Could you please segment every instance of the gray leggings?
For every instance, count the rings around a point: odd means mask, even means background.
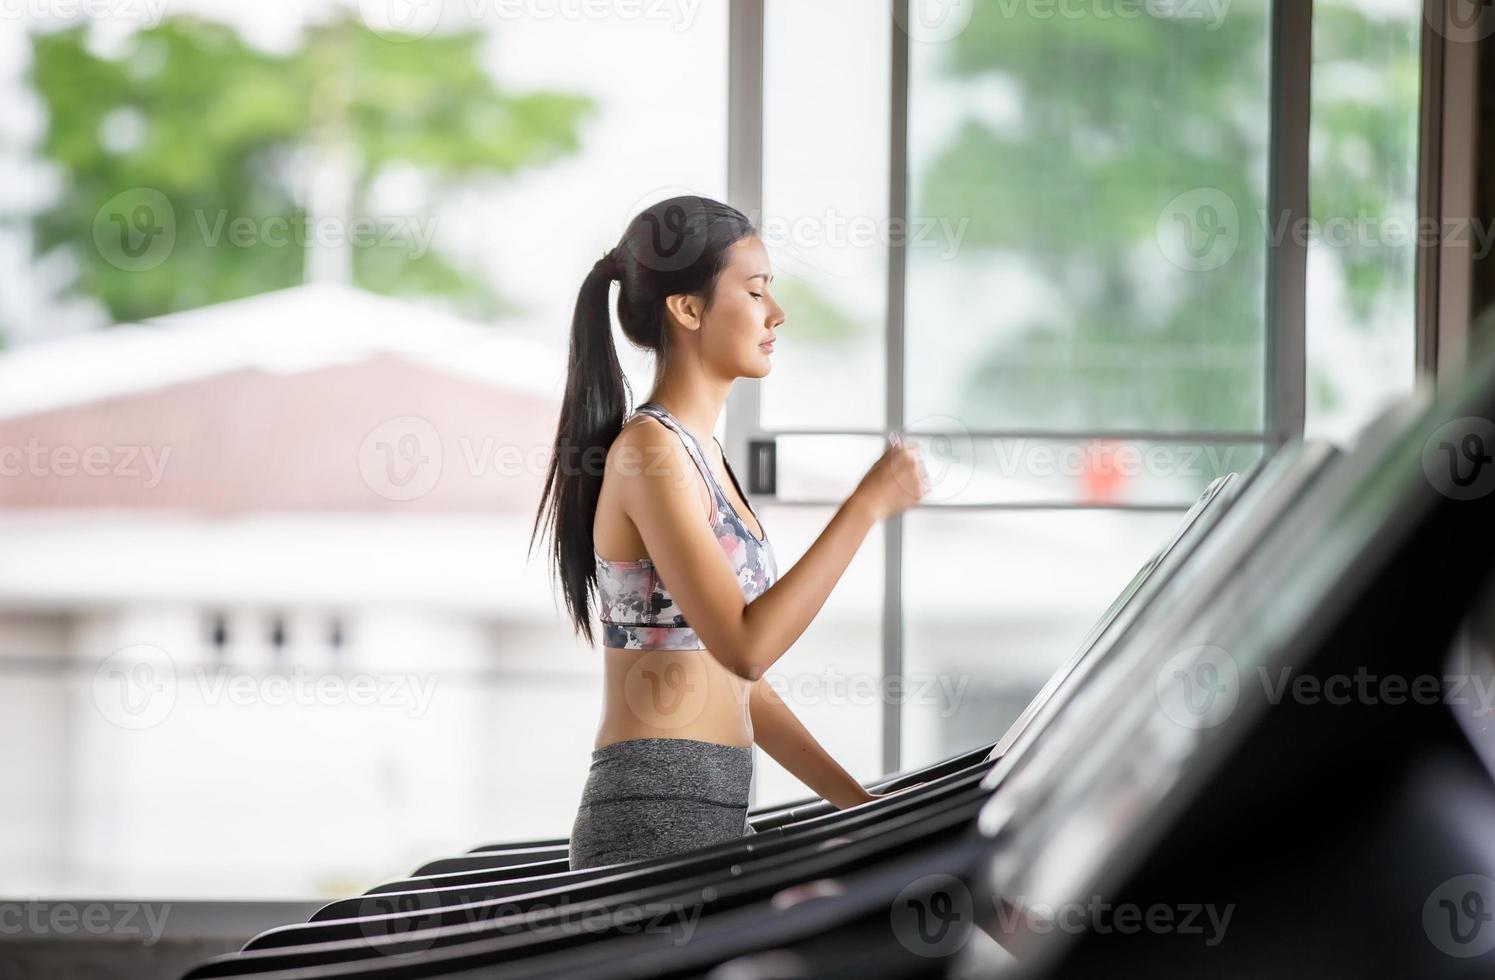
[[[754,773],[753,748],[681,738],[642,738],[611,743],[593,751],[591,765],[570,837],[569,867],[576,870],[675,854],[752,834],[747,815]]]

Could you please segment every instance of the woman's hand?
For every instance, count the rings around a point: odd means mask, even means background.
[[[915,505],[928,492],[928,477],[918,453],[918,442],[904,444],[895,434],[889,436],[889,445],[880,459],[875,462],[862,479],[853,494],[867,503],[878,521],[894,516]]]

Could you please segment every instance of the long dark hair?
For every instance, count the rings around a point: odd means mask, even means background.
[[[679,196],[648,206],[630,221],[621,240],[595,263],[580,287],[573,315],[566,389],[540,504],[529,545],[544,528],[552,532],[551,555],[573,626],[592,645],[591,603],[596,571],[592,534],[607,453],[631,410],[632,394],[617,356],[608,310],[609,288],[615,279],[621,284],[615,309],[624,335],[635,346],[655,353],[655,384],[660,380],[668,349],[666,297],[679,294],[700,295],[708,309],[730,246],[757,231],[747,217],[737,209],[718,201],[695,196]]]

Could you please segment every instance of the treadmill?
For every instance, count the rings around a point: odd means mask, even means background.
[[[1488,624],[1491,613],[1495,493],[1473,494],[1472,483],[1495,450],[1477,435],[1495,416],[1495,356],[1433,405],[1415,397],[1363,439],[1238,567],[1216,600],[1180,616],[1155,621],[1053,727],[1044,751],[1015,761],[978,823],[994,845],[978,899],[985,929],[1015,954],[1021,976],[1096,976],[1112,974],[1119,959],[1148,976],[1495,976],[1495,881],[1495,757],[1480,749],[1490,727],[1467,703],[1493,675],[1488,660],[1466,660],[1462,675],[1446,666],[1473,622]],[[1094,910],[1101,902],[1156,915],[1151,928],[1122,930]],[[1182,931],[1184,908],[1214,911],[1215,934]],[[1057,928],[1036,909],[1069,911],[1078,928]]]
[[[712,956],[819,975],[1082,977],[1099,976],[1488,977],[1495,974],[1490,891],[1495,872],[1495,745],[1487,706],[1467,692],[1457,701],[1448,682],[1433,700],[1410,698],[1416,679],[1432,675],[1495,691],[1495,565],[1488,544],[1495,521],[1495,494],[1468,488],[1495,448],[1468,438],[1495,418],[1495,356],[1432,405],[1414,397],[1391,412],[1249,549],[1226,548],[1234,568],[1215,595],[1187,594],[1176,616],[1150,623],[1056,720],[1044,747],[988,778],[1002,782],[979,817],[976,837],[987,842],[972,866],[928,867],[887,902],[870,879],[859,902],[822,903],[815,933],[762,922],[756,948],[698,935],[692,963],[680,956],[667,976],[701,976]],[[1330,698],[1337,681],[1363,669],[1385,682],[1374,697]],[[1173,683],[1224,685],[1181,715]],[[1214,647],[1227,653],[1244,679],[1223,684]],[[1281,697],[1283,670],[1314,681],[1293,697]],[[575,976],[606,975],[576,955]],[[1462,451],[1462,472],[1447,466]]]
[[[1039,718],[1045,706],[1053,703],[1065,680],[1078,672],[1088,655],[1127,627],[1219,517],[1221,512],[1246,481],[1231,473],[1213,482],[1191,509],[1176,532],[1142,568],[1098,622],[1076,652],[1054,676],[1000,742],[1002,752]],[[447,901],[437,894],[450,889],[436,889],[423,892],[390,895],[380,910],[406,914],[368,917],[368,904],[356,899],[335,903],[317,914],[314,921],[357,914],[380,921],[355,923],[356,932],[342,931],[341,942],[346,946],[350,940],[397,937],[413,938],[419,924],[431,920],[425,913]],[[251,969],[284,967],[290,964],[286,957],[256,957],[221,957],[188,975],[195,976],[243,975]],[[328,944],[326,931],[319,937],[306,934],[306,927],[292,927],[258,936],[245,950],[263,950],[286,944],[288,940],[299,944],[282,952],[294,955],[298,946],[310,949],[319,944],[302,941],[320,937],[324,963]],[[938,787],[928,786],[900,798],[900,803],[924,805],[922,798]],[[529,889],[558,876],[550,875],[512,883]],[[1331,452],[1321,445],[1309,453],[1320,466]],[[872,809],[888,801],[879,801],[852,810]],[[392,928],[387,924],[389,919],[401,920],[405,926]],[[1281,468],[1294,453],[1287,453],[1277,463]],[[991,752],[989,761],[994,761],[998,752]]]
[[[1288,497],[1269,488],[1241,499],[1175,577],[1176,583],[1100,666],[1077,684],[1040,732],[1022,737],[984,780],[993,789],[970,834],[929,843],[819,878],[812,867],[770,899],[702,917],[689,942],[672,946],[642,935],[505,963],[503,976],[832,977],[1114,976],[1494,976],[1488,890],[1495,880],[1495,740],[1477,705],[1276,699],[1282,668],[1325,682],[1363,666],[1405,683],[1448,662],[1495,685],[1495,494],[1461,500],[1439,473],[1440,453],[1488,463],[1494,447],[1469,441],[1470,428],[1495,419],[1495,356],[1434,404],[1413,397],[1382,418],[1350,451]],[[1198,667],[1225,664],[1211,648],[1224,649],[1249,681],[1232,687],[1234,698],[1196,699],[1197,714],[1178,714],[1174,674],[1219,684]],[[1191,906],[1213,906],[1234,913],[1211,946],[1196,920],[1183,929]],[[421,976],[491,976],[471,965]],[[1276,689],[1257,684],[1252,668],[1266,667]],[[1137,910],[1123,925],[1105,910]]]

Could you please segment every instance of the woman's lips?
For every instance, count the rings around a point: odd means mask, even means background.
[[[759,345],[760,349],[768,353],[772,353],[774,348],[775,341],[769,341]]]

